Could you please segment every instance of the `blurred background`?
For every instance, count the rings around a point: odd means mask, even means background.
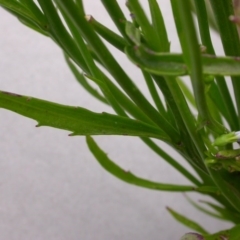
[[[129,185],[115,178],[103,170],[88,150],[83,136],[69,137],[66,131],[45,127],[35,128],[36,122],[0,108],[0,240],[66,240],[104,240],[108,239],[117,240],[178,240],[185,233],[191,231],[174,220],[166,210],[166,206],[171,207],[177,211],[199,222],[211,233],[230,226],[230,223],[222,222],[204,215],[190,206],[183,194],[153,191]],[[25,27],[14,17],[0,8],[0,89],[6,91],[32,96],[67,105],[80,106],[98,112],[113,112],[110,108],[100,103],[85,92],[73,77],[64,60],[62,52],[51,40]],[[124,168],[139,176],[156,181],[168,183],[189,184],[185,179],[144,145],[138,138],[128,137],[98,137],[94,137],[110,158]],[[180,52],[180,48],[176,35],[169,0],[158,0],[164,15],[171,44],[171,51]],[[101,4],[100,1],[85,1],[86,14],[91,14],[100,22],[117,31]],[[139,88],[148,95],[140,73],[118,50],[112,49],[120,62]],[[206,199],[205,195],[191,194],[187,195],[196,200]],[[221,47],[214,33],[214,44],[221,54]],[[118,0],[128,16],[124,0]],[[143,7],[147,11],[147,0],[142,0]],[[188,167],[180,156],[176,156],[180,162]]]

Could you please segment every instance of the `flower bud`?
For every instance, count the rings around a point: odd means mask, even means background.
[[[197,233],[188,233],[184,235],[181,239],[182,240],[204,240],[204,237],[201,235]]]
[[[220,137],[216,138],[214,142],[213,143],[214,146],[223,146],[229,143],[238,142],[240,141],[240,131],[236,131],[238,132],[231,132],[227,134],[221,135]]]

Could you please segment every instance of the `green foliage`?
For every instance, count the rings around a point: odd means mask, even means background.
[[[211,235],[195,222],[169,208],[169,212],[179,221],[203,235],[204,239],[239,239],[240,209],[240,179],[239,149],[234,149],[232,143],[239,142],[240,84],[240,42],[236,24],[240,25],[238,17],[233,15],[239,13],[230,0],[171,0],[172,11],[182,51],[178,53],[172,53],[170,43],[175,39],[169,39],[165,22],[161,10],[161,6],[157,0],[148,0],[150,15],[148,17],[138,0],[127,0],[127,6],[133,20],[128,21],[116,0],[105,0],[101,1],[120,33],[112,31],[91,16],[85,16],[84,1],[78,0],[0,0],[0,6],[19,19],[23,24],[52,39],[63,51],[66,62],[81,86],[96,99],[112,107],[116,114],[92,112],[82,107],[72,107],[11,93],[0,91],[0,107],[36,120],[39,126],[47,126],[70,131],[75,135],[85,135],[88,147],[102,167],[116,177],[128,183],[155,190],[172,191],[197,191],[211,196],[219,205],[209,202],[205,202],[213,211],[209,210],[190,200],[191,204],[199,210],[214,217],[233,222],[236,226],[232,229]],[[138,137],[157,154],[189,180],[190,184],[185,186],[154,182],[144,179],[122,169],[117,165],[103,152],[90,135],[126,135]],[[137,86],[136,82],[130,78],[102,40],[102,38],[125,55],[140,69],[154,103],[152,104]],[[177,162],[179,160],[171,157],[156,143],[149,138],[155,138],[166,143],[182,156],[195,172],[195,176]],[[222,42],[225,55],[217,57],[210,33],[210,27],[217,31]],[[182,239],[198,239],[200,235],[185,235]],[[89,82],[93,80],[101,92],[96,91]],[[197,28],[193,22],[192,10],[196,13]],[[185,79],[181,76],[188,76],[190,80],[190,89]],[[227,81],[233,84],[233,94],[229,89]]]
[[[107,154],[103,152],[95,142],[90,136],[87,136],[86,138],[88,146],[90,150],[96,158],[97,160],[104,169],[109,172],[116,177],[128,183],[147,188],[152,189],[166,191],[182,191],[180,192],[189,191],[196,191],[199,189],[196,189],[192,186],[184,186],[168,184],[158,183],[143,179],[138,177],[134,175],[130,172],[122,169],[112,161],[108,158]]]
[[[38,122],[38,127],[43,126],[47,126],[72,131],[71,136],[78,135],[124,135],[159,138],[165,141],[169,140],[168,136],[164,134],[164,132],[153,126],[128,118],[106,113],[95,113],[83,108],[77,107],[71,107],[58,104],[34,98],[0,91],[0,107],[13,111],[22,115],[33,119]]]
[[[202,234],[207,234],[207,231],[197,223],[190,219],[186,217],[181,214],[177,213],[177,212],[170,208],[167,208],[167,209],[174,218],[178,221],[185,225],[191,229],[192,229]]]

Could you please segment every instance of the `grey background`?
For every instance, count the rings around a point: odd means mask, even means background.
[[[158,240],[167,239],[176,240],[190,230],[177,223],[168,213],[164,207],[169,206],[202,224],[206,229],[213,232],[232,225],[209,218],[196,210],[188,204],[183,194],[153,191],[129,185],[115,178],[101,168],[87,148],[84,137],[67,137],[69,132],[45,127],[35,128],[36,122],[0,108],[0,151],[0,240],[65,240],[104,240],[109,239],[120,240]],[[75,80],[64,62],[61,50],[49,39],[21,25],[16,19],[0,8],[0,89],[3,90],[36,97],[69,105],[82,106],[98,112],[112,110],[95,100],[81,88]],[[187,180],[161,160],[152,152],[137,138],[113,136],[109,137],[94,137],[97,141],[113,160],[126,169],[142,177],[161,182],[189,184]],[[114,27],[101,5],[101,1],[86,1],[86,11],[98,20],[112,28]],[[160,0],[161,6],[167,23],[173,51],[180,51],[176,36],[168,0]],[[133,66],[121,53],[113,50],[119,61],[129,73],[140,88],[146,89],[140,74]],[[189,194],[194,200],[205,199],[207,197],[195,194]],[[119,0],[124,9],[124,0]],[[178,156],[179,161],[186,165],[182,159]],[[141,2],[146,6],[146,1]]]

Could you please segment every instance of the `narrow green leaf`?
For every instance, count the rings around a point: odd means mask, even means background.
[[[209,93],[210,98],[213,99],[216,106],[220,106],[218,109],[223,115],[228,122],[232,130],[238,130],[238,116],[237,118],[235,107],[234,107],[232,98],[231,98],[229,90],[226,84],[226,80],[223,77],[219,76],[216,79],[217,84],[211,84],[211,87]],[[199,34],[200,32],[201,40],[202,44],[206,47],[206,53],[213,55],[215,55],[215,53],[211,38],[209,26],[208,22],[208,18],[212,15],[214,18],[210,4],[210,0],[201,1],[197,0],[193,0],[193,4],[196,8],[196,13],[198,20]],[[210,107],[211,111],[214,109]],[[222,14],[220,14],[222,20]],[[229,45],[229,40],[227,44]],[[222,29],[222,26],[219,28]],[[225,30],[224,35],[225,37]],[[229,55],[231,54],[226,54]]]
[[[137,19],[135,15],[131,6],[126,2],[126,4],[125,4],[128,9],[130,17],[131,17],[131,21],[136,28],[139,28],[140,26],[138,22],[137,23]]]
[[[76,0],[75,3],[81,15],[84,16],[85,14],[84,5],[82,0]]]
[[[178,84],[179,85],[181,89],[184,94],[184,95],[190,104],[195,108],[196,108],[196,104],[193,94],[190,90],[186,83],[181,79],[179,78],[175,79],[177,80]]]
[[[212,217],[217,218],[222,220],[226,220],[223,216],[218,213],[210,211],[207,209],[203,207],[199,204],[193,201],[189,196],[185,195],[186,198],[190,204],[200,211]]]
[[[158,36],[159,43],[161,52],[169,52],[170,48],[170,43],[168,39],[166,28],[162,14],[158,2],[155,0],[152,0],[148,1],[150,9],[152,20],[152,24]]]
[[[169,119],[169,117],[165,108],[163,102],[160,97],[157,91],[156,87],[152,78],[150,74],[144,71],[142,71],[143,76],[147,85],[148,89],[155,104],[155,105],[160,113],[165,117],[163,118]]]
[[[133,47],[129,46],[124,49],[129,59],[137,65],[142,69],[153,74],[159,75],[170,76],[181,76],[190,74],[188,70],[187,66],[184,61],[182,54],[170,53],[157,53],[143,47],[144,46],[138,47]],[[240,76],[240,59],[237,57],[217,57],[214,55],[203,55],[201,56],[203,67],[203,72],[205,75],[222,76]]]
[[[50,35],[57,44],[63,49],[65,53],[69,56],[80,66],[82,70],[88,73],[89,73],[89,69],[83,57],[79,51],[78,47],[69,32],[68,32],[59,15],[59,13],[52,1],[53,0],[38,0],[38,2],[46,17],[48,21],[49,25],[49,33]],[[76,6],[74,5],[75,9],[77,10]]]
[[[38,121],[38,126],[48,126],[61,129],[72,131],[72,135],[125,135],[158,138],[169,142],[169,139],[162,130],[150,125],[143,123],[139,121],[106,113],[95,113],[83,108],[66,106],[30,97],[9,93],[0,91],[0,108],[4,108],[15,112]]]
[[[238,129],[237,124],[238,126],[238,120],[235,109],[234,108],[232,100],[227,87],[225,79],[222,77],[217,77],[215,83],[215,81],[211,83],[210,88],[207,94],[208,94],[210,99],[212,100],[216,107],[215,108],[217,112],[221,113],[228,123],[232,131],[237,131]]]
[[[237,31],[236,25],[229,20],[229,17],[234,14],[232,1],[226,1],[220,0],[222,1],[216,0],[209,0],[210,3],[215,16],[223,46],[224,50],[227,55],[234,56],[239,56],[240,52],[240,40]]]
[[[235,211],[229,210],[228,208],[220,206],[220,205],[210,202],[206,201],[202,201],[200,202],[207,205],[219,213],[222,217],[224,219],[228,221],[235,222],[233,223],[238,223],[240,220],[240,214]]]
[[[39,33],[43,34],[43,35],[48,37],[48,33],[44,31],[36,25],[35,24],[35,23],[30,20],[26,18],[25,19],[21,16],[22,17],[18,17],[18,19],[21,23],[35,31]]]
[[[174,218],[181,223],[186,226],[200,233],[204,234],[208,234],[208,232],[197,223],[190,219],[178,213],[172,209],[168,207],[167,208],[167,209]]]
[[[13,0],[12,1],[6,0],[0,0],[0,6],[4,7],[23,16],[29,19],[34,19],[36,20],[34,16],[30,10],[23,5],[17,1]]]
[[[129,40],[125,32],[125,25],[126,19],[123,12],[122,11],[119,5],[117,0],[110,0],[112,1],[106,0],[101,0],[102,3],[112,20],[118,29],[121,34],[125,39],[125,40],[129,41]]]
[[[111,93],[110,91],[105,91],[105,88],[102,88],[102,85],[107,85],[103,83],[109,81],[107,77],[103,73],[96,64],[93,57],[89,51],[88,47],[82,37],[82,36],[72,21],[68,14],[62,9],[62,5],[59,5],[59,9],[60,9],[68,27],[69,28],[81,54],[82,55],[84,60],[87,65],[90,72],[93,77],[94,78],[99,80],[97,81],[104,84],[98,85],[103,93],[106,100],[111,106],[118,115],[122,116],[126,116],[125,112]],[[99,96],[99,94],[95,94],[95,96]],[[89,86],[88,85],[88,90],[90,90]],[[92,94],[95,91],[91,91]],[[82,81],[83,83],[83,78]]]
[[[118,115],[123,117],[127,117],[127,115],[119,102],[119,99],[117,99],[113,92],[110,90],[109,85],[108,83],[110,82],[104,75],[102,76],[106,79],[105,80],[104,82],[94,77],[89,75],[85,75],[86,77],[96,83],[100,88],[105,97],[109,102],[111,106],[117,114]],[[116,89],[118,92],[118,89],[117,88],[113,88]]]
[[[100,83],[105,83],[103,82],[109,81],[96,64],[93,57],[89,51],[87,46],[80,33],[76,27],[73,23],[72,20],[69,15],[62,9],[62,5],[59,4],[59,8],[62,12],[62,14],[71,32],[74,39],[83,58],[93,78],[100,80]],[[105,89],[101,87],[103,86],[98,84],[98,85],[102,91],[106,100],[112,107],[117,114],[121,116],[125,116],[125,112],[111,93],[110,91],[105,91]],[[92,89],[90,92],[100,99],[104,99]],[[84,85],[86,86],[87,81],[84,82],[85,79],[80,81],[85,83]],[[88,85],[87,89],[89,90],[91,89],[89,85]],[[84,78],[83,76],[79,76],[79,78]]]
[[[47,19],[46,18],[42,12],[33,0],[21,0],[21,1],[32,13],[35,17],[35,18],[39,20],[39,22],[45,23],[45,24],[47,23]]]
[[[181,116],[178,116],[179,119],[178,122],[181,123],[181,131],[185,130],[186,137],[185,142],[186,140],[186,146],[190,145],[189,144],[189,139],[191,139],[198,153],[198,157],[196,158],[195,159],[198,167],[202,168],[200,169],[205,169],[205,165],[203,164],[204,154],[206,148],[203,143],[199,134],[196,130],[196,121],[191,111],[181,90],[174,77],[166,76],[165,79],[174,101],[172,102],[176,105],[174,113],[176,116],[176,113]],[[191,156],[192,152],[190,155]]]
[[[198,21],[198,26],[202,45],[206,47],[206,52],[210,54],[214,54],[214,49],[212,43],[209,26],[209,22],[207,13],[207,9],[206,4],[204,0],[203,1],[193,0],[192,4],[195,5],[196,14]]]
[[[76,79],[86,91],[87,91],[93,96],[102,102],[106,104],[108,104],[108,103],[104,97],[95,89],[89,84],[83,75],[83,74],[80,73],[77,68],[71,60],[65,54],[65,59],[70,69],[74,75]]]
[[[139,120],[145,122],[149,124],[155,124],[148,117],[148,116],[143,113],[124,93],[112,82],[110,80],[105,83],[107,84],[101,83],[96,79],[92,78],[92,76],[86,75],[85,76],[92,80],[100,86],[104,93],[105,94],[110,94],[114,96],[116,100],[118,100],[119,103],[130,115]]]
[[[209,0],[204,0],[203,2],[205,3],[206,7],[207,16],[210,27],[217,32],[218,32],[218,27],[216,21],[215,16],[214,14]],[[196,10],[195,6],[196,0],[191,0],[191,7],[193,12],[196,12]]]
[[[204,235],[204,239],[207,240],[239,240],[240,238],[240,225],[237,225],[233,227],[233,228],[222,231],[219,232],[214,234],[208,235]]]
[[[215,16],[224,50],[225,54],[229,56],[240,56],[240,40],[236,25],[232,22],[229,19],[230,16],[234,15],[233,2],[234,1],[227,0],[229,1],[210,0],[211,5]],[[240,111],[240,78],[238,77],[233,76],[232,79],[233,89],[235,97],[235,102],[237,107],[238,113],[239,115]],[[240,119],[238,116],[238,129],[240,124]]]
[[[181,191],[179,192],[188,191],[193,191],[195,187],[191,186],[186,186],[169,184],[153,182],[145,179],[140,178],[136,176],[130,172],[125,170],[121,168],[110,159],[108,158],[107,154],[102,151],[93,139],[89,136],[87,136],[86,139],[89,148],[101,166],[107,171],[116,177],[127,183],[150,189],[156,190],[167,191]]]
[[[103,25],[99,22],[92,16],[91,15],[87,15],[86,17],[87,21],[91,24],[96,32],[108,42],[119,50],[123,52],[126,45],[128,44],[126,40],[119,35],[114,32],[105,26]]]
[[[221,116],[221,111],[218,110],[217,106],[213,100],[212,100],[208,94],[206,96],[206,100],[211,113],[211,116],[219,123],[223,125],[224,125],[223,118],[222,114]]]
[[[237,185],[236,186],[236,182],[234,182],[235,178],[233,174],[229,173],[225,170],[224,169],[222,170],[217,171],[213,169],[210,167],[208,169],[211,176],[216,185],[225,197],[238,212],[240,212],[240,192]]]
[[[126,28],[125,26],[126,33],[129,38],[135,45],[140,46],[141,42],[141,33],[139,29],[135,27],[136,26],[132,23],[128,21],[126,23]]]
[[[150,23],[146,15],[146,14],[138,0],[129,0],[125,3],[128,5],[129,5],[131,9],[135,19],[141,28],[143,36],[147,43],[150,48],[157,51],[159,50],[160,51],[159,39],[157,34],[155,30],[151,24]]]
[[[41,27],[39,23],[38,23],[33,19],[28,18],[21,14],[19,14],[19,13],[8,8],[6,8],[2,6],[3,10],[4,9],[11,14],[16,17],[17,17],[20,22],[26,26],[32,29],[33,30],[37,31],[37,32],[42,34],[46,36],[50,36],[48,34],[47,28],[44,28],[42,23]]]
[[[223,130],[219,128],[217,124],[211,118],[207,104],[205,94],[205,88],[203,80],[203,70],[200,50],[199,49],[199,45],[190,6],[189,0],[171,0],[171,4],[175,23],[183,54],[183,58],[189,72],[191,79],[199,117],[204,121],[209,121],[208,127],[215,131],[220,132]]]

